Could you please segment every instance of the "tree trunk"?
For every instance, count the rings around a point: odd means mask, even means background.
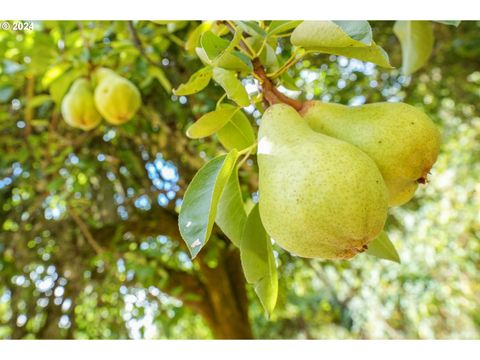
[[[215,268],[211,268],[201,259],[200,264],[202,281],[207,293],[207,300],[211,309],[210,315],[206,319],[216,339],[252,339],[253,335],[248,315],[248,302],[245,285],[245,280],[242,271],[238,248],[226,250],[223,254],[219,256],[219,263]]]

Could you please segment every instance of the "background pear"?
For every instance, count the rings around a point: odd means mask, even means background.
[[[431,119],[421,111],[412,106],[402,103],[391,103],[383,102],[354,107],[316,101],[312,101],[306,104],[302,112],[305,119],[313,130],[348,142],[360,148],[375,161],[381,172],[389,191],[389,206],[401,205],[407,202],[412,198],[419,183],[425,183],[428,173],[435,162],[439,151],[440,143],[439,133]]]
[[[95,103],[101,115],[110,123],[116,125],[120,125],[130,120],[135,114],[141,106],[141,96],[136,86],[131,82],[125,78],[120,76],[111,70],[104,68],[100,68],[95,73],[98,83],[94,95]]]
[[[80,78],[75,80],[67,94],[63,98],[61,106],[61,113],[66,123],[73,127],[87,131],[96,127],[101,121],[101,116],[98,112],[94,104],[93,93],[89,81],[84,78]]]
[[[313,131],[295,109],[285,104],[277,104],[270,107],[264,114],[260,125],[258,151],[259,179],[259,208],[262,221],[269,235],[282,247],[292,253],[303,257],[333,259],[349,259],[363,250],[365,245],[382,231],[387,215],[387,188],[375,163],[363,152],[351,144]]]

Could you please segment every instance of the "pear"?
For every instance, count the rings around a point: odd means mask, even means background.
[[[67,94],[64,97],[61,104],[61,113],[66,123],[73,127],[87,131],[96,127],[101,121],[101,117],[94,104],[93,93],[89,81],[84,78],[80,78],[75,80]]]
[[[109,69],[101,68],[95,72],[98,84],[94,94],[95,103],[100,113],[105,119],[108,122],[115,125],[120,125],[130,120],[135,114],[141,106],[141,96],[139,91],[135,85],[130,81]]]
[[[388,192],[379,170],[373,161],[363,152],[351,144],[313,131],[295,109],[285,104],[276,104],[267,109],[261,120],[258,139],[259,193],[259,209],[261,218],[267,232],[281,247],[298,256],[310,258],[339,259],[347,259],[366,249],[366,245],[380,233],[386,220]]]
[[[410,105],[403,103],[389,103],[385,102],[375,103],[354,107],[316,101],[306,103],[302,112],[305,119],[313,130],[348,142],[356,146],[366,153],[375,161],[381,172],[389,191],[389,206],[398,206],[408,202],[414,195],[419,183],[425,183],[429,172],[436,160],[439,151],[440,143],[439,133],[431,119],[421,111]]]

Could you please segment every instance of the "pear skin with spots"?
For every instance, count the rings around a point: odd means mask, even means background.
[[[313,131],[295,109],[285,104],[276,104],[267,109],[261,120],[258,137],[259,195],[259,207],[261,219],[268,233],[278,245],[295,255],[308,258],[339,259],[348,259],[365,250],[368,243],[377,237],[382,230],[386,221],[388,206],[388,191],[379,170],[372,159],[356,147],[344,141]]]
[[[363,151],[374,160],[381,172],[389,191],[389,206],[398,206],[410,201],[414,195],[419,183],[424,184],[430,171],[438,156],[440,145],[440,135],[435,125],[427,115],[413,106],[403,103],[394,103],[382,102],[353,107],[337,104],[312,101],[306,103],[302,112],[304,118],[314,131],[351,143]]]

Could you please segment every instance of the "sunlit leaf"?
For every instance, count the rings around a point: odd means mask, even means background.
[[[400,41],[402,50],[402,69],[405,74],[409,75],[420,69],[426,63],[432,52],[434,43],[434,37],[432,23],[429,21],[396,21],[393,28],[393,31]]]
[[[179,216],[179,227],[181,235],[187,245],[193,259],[204,246],[210,237],[216,216],[217,206],[228,179],[234,167],[238,154],[237,150],[232,150],[230,153],[216,157],[201,168],[194,177],[188,187],[185,193]]]
[[[247,91],[246,92],[245,88],[234,72],[220,68],[213,68],[213,79],[224,89],[226,93],[228,98],[235,102],[242,107],[249,106],[250,102]]]
[[[204,115],[193,124],[187,129],[187,136],[193,139],[201,138],[212,135],[223,127],[232,117],[239,108],[233,107],[224,107],[208,113]]]
[[[279,21],[275,20],[270,23],[267,33],[269,37],[270,36],[281,34],[289,31],[293,29],[299,25],[303,21]]]
[[[400,263],[400,259],[398,254],[393,244],[390,240],[386,232],[384,230],[379,236],[368,244],[368,249],[366,253],[382,259],[389,260],[395,262]]]
[[[255,140],[255,136],[253,128],[250,122],[245,114],[241,111],[237,111],[227,123],[217,133],[218,138],[220,142],[225,148],[225,149],[230,150],[235,148],[240,151],[254,144]],[[232,105],[225,105],[228,106]]]
[[[355,22],[340,22],[338,24],[332,21],[305,21],[296,27],[291,36],[291,43],[296,46],[302,47],[306,49],[313,49],[331,47],[339,48],[346,47],[363,47],[371,45],[371,29],[367,22],[361,21]]]
[[[212,76],[212,67],[204,67],[193,74],[190,78],[187,83],[180,85],[174,92],[177,96],[186,95],[190,95],[198,92],[204,89],[209,83]]]
[[[385,50],[373,42],[371,46],[366,47],[334,48],[319,48],[315,50],[321,53],[334,54],[356,59],[367,62],[371,62],[382,67],[387,68],[392,68],[391,64],[390,64],[388,55]]]

